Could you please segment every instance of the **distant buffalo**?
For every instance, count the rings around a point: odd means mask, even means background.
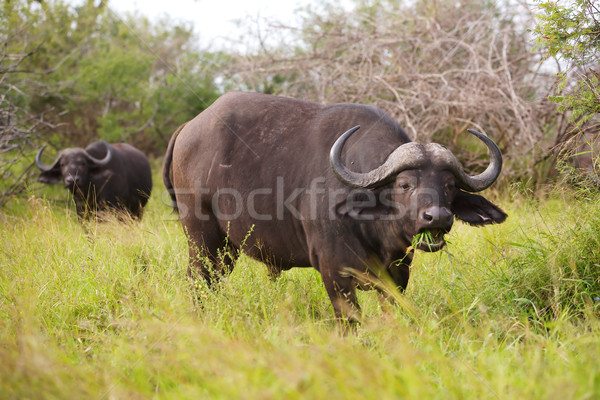
[[[90,212],[108,208],[126,210],[134,217],[141,218],[143,209],[149,198],[152,187],[151,169],[147,157],[139,150],[130,145],[123,143],[109,144],[103,140],[91,144],[85,148],[68,148],[61,151],[51,165],[44,164],[41,160],[45,145],[37,152],[36,163],[41,172],[37,181],[48,184],[58,183],[62,180],[66,188],[73,194],[76,205],[78,215],[82,217],[88,216]]]

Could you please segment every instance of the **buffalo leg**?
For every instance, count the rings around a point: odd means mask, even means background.
[[[388,272],[394,284],[398,290],[403,294],[408,284],[410,273],[410,269],[408,264],[402,263],[395,263],[388,268]]]
[[[396,303],[397,291],[402,295],[405,291],[408,284],[410,272],[409,264],[398,262],[390,265],[386,270],[386,275],[385,280],[391,279],[391,283],[393,287],[388,286],[383,281],[381,285],[375,286],[378,293],[378,298],[383,307],[384,303],[383,299],[389,302]]]
[[[201,224],[196,223],[183,225],[187,230],[190,264],[188,270],[188,275],[193,278],[200,276],[207,281],[209,285],[216,281],[224,275],[229,274],[233,269],[236,258],[235,251],[231,246],[227,246],[226,236],[221,230],[218,224],[205,223]]]
[[[353,324],[360,322],[360,309],[357,298],[355,281],[353,277],[349,276],[345,277],[340,276],[338,272],[328,272],[322,271],[322,278],[334,310],[336,318],[341,321],[347,321]]]

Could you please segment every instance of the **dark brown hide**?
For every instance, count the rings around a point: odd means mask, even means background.
[[[83,217],[98,210],[109,208],[127,210],[132,216],[141,218],[144,207],[148,200],[152,187],[151,169],[148,159],[141,151],[126,143],[109,144],[103,141],[93,143],[85,148],[69,148],[61,151],[52,165],[47,166],[41,163],[40,157],[43,147],[36,158],[38,166],[42,171],[37,181],[49,184],[63,182],[66,188],[73,194],[78,214]]]
[[[434,233],[435,243],[418,247],[426,251],[435,251],[444,247],[443,235],[451,229],[455,216],[475,226],[503,222],[507,214],[482,197],[456,188],[456,176],[448,165],[425,146],[421,146],[421,160],[411,168],[399,171],[376,187],[352,188],[338,179],[330,164],[329,152],[339,136],[353,126],[360,125],[361,129],[350,136],[343,148],[341,161],[349,170],[367,172],[381,166],[392,152],[411,140],[398,124],[380,109],[370,106],[350,104],[321,105],[289,98],[249,93],[230,93],[223,96],[201,114],[178,129],[171,139],[163,168],[163,178],[178,208],[182,225],[189,238],[191,275],[199,274],[210,280],[211,274],[232,270],[234,258],[220,256],[225,245],[237,250],[245,242],[244,252],[264,262],[275,272],[295,267],[312,267],[319,270],[337,316],[355,317],[358,310],[355,289],[360,283],[357,276],[363,273],[389,276],[401,291],[407,286],[412,255],[408,250],[415,235],[426,230]],[[206,263],[205,254],[213,263]]]

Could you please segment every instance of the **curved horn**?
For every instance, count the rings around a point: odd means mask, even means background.
[[[415,168],[423,162],[425,158],[423,146],[417,143],[410,142],[400,146],[392,152],[381,166],[367,173],[357,173],[349,170],[341,163],[341,155],[342,149],[348,137],[360,128],[360,126],[355,126],[340,136],[333,145],[330,152],[330,162],[334,172],[338,178],[344,183],[353,187],[368,188],[372,188],[383,185],[393,179],[396,173],[404,169]]]
[[[36,163],[39,169],[45,172],[49,171],[55,168],[59,160],[60,156],[57,157],[53,163],[54,164],[48,165],[44,164],[41,160],[41,156],[43,152],[47,145],[43,145],[38,152],[35,159]]]
[[[490,162],[487,168],[480,174],[473,176],[468,175],[459,164],[455,157],[451,167],[458,181],[457,186],[469,192],[476,192],[481,191],[489,187],[498,177],[502,168],[502,155],[500,150],[494,141],[486,135],[477,131],[469,128],[468,131],[485,143],[490,153]]]
[[[107,164],[111,161],[113,154],[113,148],[108,143],[104,141],[100,141],[99,143],[101,143],[105,146],[106,150],[106,154],[104,158],[102,159],[95,158],[86,151],[84,152],[89,161],[90,161],[96,166],[103,166]]]
[[[425,146],[412,142],[401,145],[392,152],[381,166],[367,173],[357,173],[349,170],[341,163],[341,154],[343,146],[348,137],[361,127],[356,126],[343,134],[333,145],[330,152],[330,161],[334,172],[339,179],[346,184],[353,187],[372,188],[382,185],[392,180],[398,172],[407,169],[419,168],[427,159],[425,152],[429,152],[436,163],[449,167],[458,180],[457,185],[460,188],[470,192],[475,192],[483,190],[490,186],[499,176],[502,166],[502,155],[497,145],[486,135],[471,129],[467,130],[484,142],[490,151],[491,155],[490,165],[480,175],[470,176],[463,170],[455,156],[446,148],[438,144],[433,143]]]

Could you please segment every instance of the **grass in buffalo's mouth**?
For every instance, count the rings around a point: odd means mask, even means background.
[[[441,232],[434,232],[430,230],[425,230],[415,235],[411,243],[412,247],[416,248],[424,244],[430,248],[435,245],[439,242]]]

